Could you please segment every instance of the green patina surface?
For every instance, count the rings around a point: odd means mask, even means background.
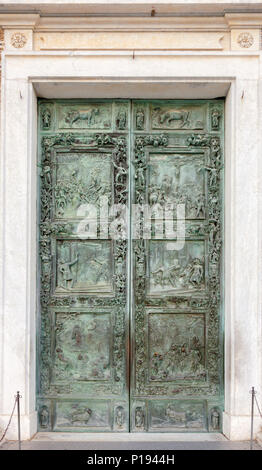
[[[39,264],[37,401],[40,431],[71,431],[196,432],[221,430],[223,406],[223,204],[224,102],[220,100],[183,101],[103,100],[39,100]],[[108,238],[103,228],[107,218],[101,207],[102,198],[106,198],[109,204],[125,204],[129,212],[127,233],[134,236],[124,237],[111,213],[109,217],[110,228]],[[171,234],[178,226],[171,221],[179,203],[185,207],[185,242],[180,250],[176,249],[176,237]],[[135,212],[134,204],[147,204],[153,215],[152,224],[145,227],[146,213],[140,210],[140,219]],[[139,239],[134,233],[133,222],[136,216],[136,234],[144,231],[145,237]],[[164,226],[160,220],[164,209],[168,219]],[[121,214],[116,210],[117,222],[121,222]],[[101,225],[95,226],[96,214]],[[93,229],[92,238],[86,236]]]

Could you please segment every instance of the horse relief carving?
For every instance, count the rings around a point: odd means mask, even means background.
[[[174,401],[167,403],[164,401],[161,405],[156,404],[152,406],[152,413],[151,424],[152,428],[157,429],[157,428],[178,429],[183,428],[181,429],[189,428],[204,429],[203,408],[201,404],[192,404],[181,401]]]

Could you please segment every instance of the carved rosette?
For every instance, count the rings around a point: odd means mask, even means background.
[[[248,48],[252,46],[254,42],[254,39],[252,35],[248,32],[243,32],[241,33],[240,33],[237,39],[237,41],[241,48]]]
[[[14,32],[11,37],[11,42],[12,46],[19,49],[24,47],[27,42],[27,39],[24,33],[18,32]]]

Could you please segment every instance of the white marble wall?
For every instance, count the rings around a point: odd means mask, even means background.
[[[47,91],[55,98],[62,92],[69,97],[75,97],[76,81],[80,79],[84,98],[88,93],[91,85],[95,97],[96,89],[106,97],[109,84],[117,81],[122,93],[130,89],[130,98],[137,97],[141,86],[145,87],[145,98],[151,98],[151,84],[153,80],[152,90],[167,97],[166,82],[171,98],[191,98],[193,92],[195,98],[206,98],[217,89],[218,97],[223,84],[227,96],[226,107],[225,260],[225,398],[224,433],[231,439],[248,439],[250,430],[250,390],[252,385],[262,393],[261,360],[262,229],[261,214],[262,169],[261,156],[261,121],[262,103],[261,58],[259,52],[138,52],[134,59],[131,52],[25,52],[6,51],[3,58],[1,153],[1,253],[1,289],[0,426],[3,427],[8,420],[16,391],[20,390],[22,397],[22,438],[30,438],[36,431],[35,395],[36,295],[36,228],[36,98],[34,89],[43,97]],[[8,438],[16,438],[16,420],[9,431]],[[259,431],[260,422],[257,416],[254,430]],[[183,90],[183,95],[177,96],[177,89]]]

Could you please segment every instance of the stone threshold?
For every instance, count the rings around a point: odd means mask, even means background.
[[[109,433],[105,433],[93,432],[89,433],[75,432],[40,432],[35,434],[31,441],[52,441],[61,442],[65,441],[76,442],[94,442],[139,442],[214,442],[224,442],[229,440],[222,434],[218,433]]]

